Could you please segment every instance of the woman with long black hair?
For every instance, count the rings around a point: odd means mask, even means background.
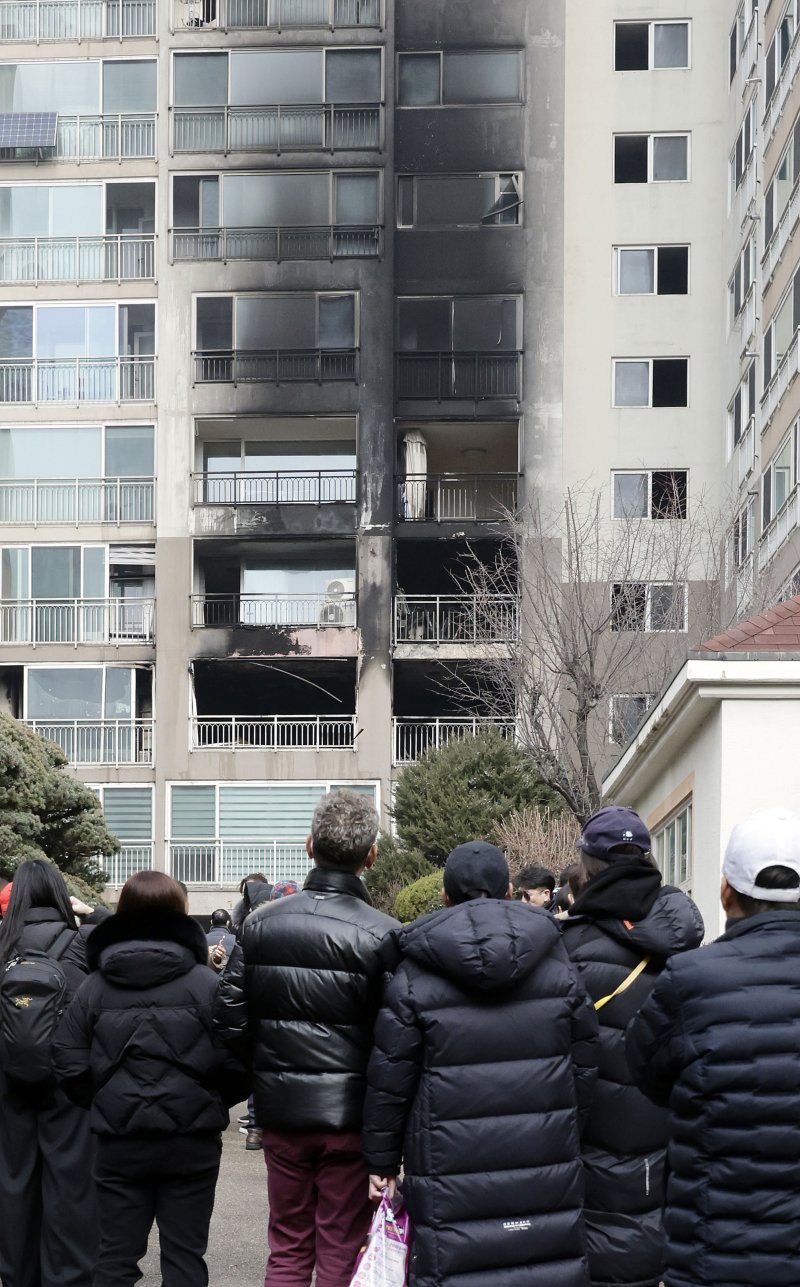
[[[75,1102],[91,1105],[91,1127],[97,1138],[96,1175],[101,1244],[92,1287],[133,1287],[140,1277],[138,1268],[154,1219],[159,1229],[163,1287],[201,1287],[209,1281],[204,1259],[220,1161],[222,1131],[228,1123],[228,1106],[247,1097],[244,1071],[215,1043],[211,1009],[219,980],[208,964],[208,945],[199,924],[187,915],[186,897],[177,882],[163,872],[145,871],[134,874],[123,887],[115,914],[94,930],[88,945],[89,975],[60,1024],[54,1047],[55,1070]]]
[[[4,1287],[89,1287],[96,1254],[96,1207],[92,1169],[94,1152],[88,1114],[69,1100],[54,1079],[33,1085],[7,1075],[0,1062],[0,1274]],[[65,979],[67,1001],[75,993],[87,974],[86,933],[79,929],[61,872],[45,860],[30,860],[16,868],[8,910],[0,926],[0,971],[24,952],[42,952],[58,960]]]

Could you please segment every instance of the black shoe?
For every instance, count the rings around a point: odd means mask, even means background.
[[[246,1134],[245,1148],[249,1151],[257,1151],[262,1149],[262,1129],[256,1127],[248,1130]]]

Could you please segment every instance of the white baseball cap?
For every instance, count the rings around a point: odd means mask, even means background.
[[[744,896],[777,903],[795,903],[800,901],[800,816],[786,809],[775,808],[756,811],[747,819],[734,827],[726,848],[723,864],[723,874],[733,889]],[[790,889],[769,889],[758,885],[758,877],[764,869],[774,865],[785,867],[798,874],[798,886]]]

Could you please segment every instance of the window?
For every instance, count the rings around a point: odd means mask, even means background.
[[[689,68],[689,21],[632,22],[622,21],[615,23],[615,53],[614,66],[616,71],[632,71],[656,69]]]
[[[176,107],[240,107],[263,105],[309,105],[327,103],[379,104],[382,100],[382,63],[380,49],[268,49],[205,53],[175,53],[173,73],[173,101]]]
[[[745,46],[752,22],[757,18],[758,8],[758,0],[742,0],[737,13],[736,19],[730,33],[729,46],[729,75],[732,82]]]
[[[800,270],[797,270],[778,307],[772,318],[764,329],[764,389],[768,387],[790,347],[800,324]]]
[[[734,149],[730,158],[730,187],[731,193],[739,190],[754,152],[757,126],[756,109],[756,100],[755,95],[746,108],[744,118],[737,137]]]
[[[483,227],[519,225],[522,221],[521,175],[513,173],[500,174],[401,176],[398,180],[398,227]]]
[[[773,97],[792,46],[798,23],[798,0],[790,0],[771,40],[765,59],[765,100],[767,105]]]
[[[611,742],[619,746],[625,746],[633,737],[654,699],[654,694],[613,694],[609,701],[609,737]]]
[[[621,184],[687,181],[689,177],[689,134],[632,134],[628,135],[616,135],[614,141],[614,183]]]
[[[686,295],[689,288],[689,246],[637,246],[637,247],[615,247],[615,290],[618,295],[656,294],[661,295]]]
[[[154,471],[154,426],[112,424],[108,425],[68,425],[60,426],[46,425],[0,426],[0,479],[90,479],[131,477],[152,478]]]
[[[25,667],[25,718],[44,720],[68,720],[101,719],[128,720],[133,717],[137,671],[131,668],[103,666],[89,667],[71,665],[62,667]]]
[[[98,794],[109,830],[126,846],[132,842],[153,841],[153,788],[149,786],[121,786],[99,785],[91,788]]]
[[[516,50],[495,50],[491,51],[405,53],[398,56],[398,104],[403,107],[522,103],[522,65],[520,52]]]
[[[687,515],[688,472],[684,470],[655,470],[651,471],[617,471],[612,474],[613,494],[613,518],[618,519],[640,518],[645,519],[685,519]]]
[[[201,352],[225,351],[318,350],[355,349],[357,342],[355,294],[276,294],[198,297],[196,312],[196,348]]]
[[[652,831],[652,849],[653,857],[663,877],[665,884],[676,886],[689,893],[691,888],[692,868],[692,804],[687,802],[667,823]]]
[[[754,500],[750,499],[747,504],[737,515],[732,525],[729,535],[729,572],[737,571],[746,565],[753,549],[754,531]]]
[[[644,359],[616,359],[613,363],[613,406],[618,407],[688,407],[688,358],[672,359]]]
[[[767,467],[762,476],[762,530],[766,528],[786,505],[797,484],[798,474],[798,424],[796,423]]]
[[[729,282],[729,292],[731,320],[738,318],[748,298],[755,281],[756,265],[756,244],[755,235],[751,235],[739,255],[734,272]]]
[[[173,228],[195,229],[223,227],[227,229],[377,225],[380,219],[380,177],[378,173],[320,171],[305,173],[281,172],[267,173],[175,176],[173,180]]]
[[[118,59],[74,61],[41,59],[36,61],[0,64],[0,113],[43,112],[58,112],[61,116],[78,115],[152,113],[156,111],[156,59],[122,60]]]
[[[794,125],[789,143],[767,187],[764,204],[765,244],[769,243],[777,230],[783,215],[788,205],[797,180],[800,175],[800,119]]]
[[[398,302],[398,349],[403,353],[471,352],[515,352],[521,350],[521,302],[518,297],[434,297],[400,298]]]
[[[613,632],[634,631],[654,632],[686,630],[687,604],[687,587],[681,583],[647,583],[639,581],[613,584],[611,599],[611,628]]]
[[[752,360],[728,410],[728,418],[730,434],[731,449],[735,448],[746,431],[756,411],[757,397],[756,372],[756,363]]]

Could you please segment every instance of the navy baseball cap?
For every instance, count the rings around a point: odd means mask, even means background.
[[[508,864],[502,850],[487,842],[475,840],[459,845],[448,856],[444,870],[443,884],[445,892],[453,903],[462,903],[483,895],[490,898],[503,899],[507,896],[510,878]]]
[[[620,806],[608,806],[599,810],[586,821],[576,847],[591,856],[612,861],[616,857],[625,858],[624,854],[617,855],[612,851],[619,846],[635,845],[644,853],[650,853],[651,839],[649,831],[638,814],[631,809]]]

